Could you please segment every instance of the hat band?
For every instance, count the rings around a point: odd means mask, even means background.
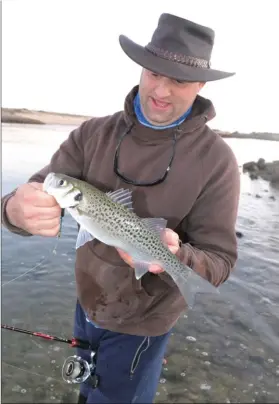
[[[149,43],[149,44],[145,46],[146,49],[156,56],[172,61],[184,64],[193,67],[205,68],[209,69],[210,67],[210,62],[207,60],[190,56],[184,55],[179,53],[171,52],[155,46],[153,44]]]

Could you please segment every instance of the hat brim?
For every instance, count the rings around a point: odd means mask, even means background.
[[[202,82],[213,81],[223,79],[234,75],[234,72],[226,72],[212,69],[198,68],[193,67],[159,57],[150,52],[144,47],[136,43],[124,35],[119,35],[119,42],[121,47],[128,57],[141,66],[153,72],[173,79],[191,82]]]

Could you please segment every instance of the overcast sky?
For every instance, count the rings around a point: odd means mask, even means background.
[[[278,74],[279,70],[278,43],[279,36],[278,19],[279,12],[275,9],[279,4],[276,0],[255,1],[187,0],[147,0],[138,1],[126,0],[75,0],[3,0],[2,83],[2,106],[7,107],[18,107],[63,112],[87,114],[91,116],[110,114],[122,108],[124,98],[131,87],[138,83],[141,68],[129,59],[121,50],[118,40],[119,34],[124,34],[144,46],[149,41],[161,13],[169,12],[211,27],[216,31],[215,45],[212,56],[212,67],[236,72],[236,76],[206,85],[201,94],[211,99],[216,107],[217,115],[211,125],[215,128],[244,131],[268,131],[279,132]]]

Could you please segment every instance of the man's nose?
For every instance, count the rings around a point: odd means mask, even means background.
[[[158,83],[154,90],[154,92],[157,98],[162,100],[170,96],[171,90],[170,92],[170,87],[167,82],[163,79],[161,79]]]

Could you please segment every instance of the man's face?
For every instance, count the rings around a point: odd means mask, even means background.
[[[141,103],[142,111],[146,119],[151,123],[155,125],[162,126],[172,123],[185,113],[193,103],[198,93],[205,83],[197,82],[182,82],[163,76],[157,74],[143,68],[139,85],[139,94]]]

